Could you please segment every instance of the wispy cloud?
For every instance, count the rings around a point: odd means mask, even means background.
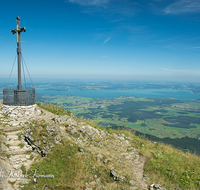
[[[177,50],[183,49],[183,44],[177,43],[176,44],[175,43],[166,45],[162,46],[159,46],[166,49]]]
[[[74,3],[87,6],[89,5],[100,6],[107,4],[110,0],[69,0],[66,2]]]
[[[104,58],[111,57],[109,55],[107,56],[102,56],[102,58]]]
[[[34,46],[39,47],[39,45],[37,44],[29,43]]]
[[[195,49],[200,50],[200,46],[195,46],[197,47],[190,47],[186,49]]]
[[[108,42],[111,38],[110,37],[106,39],[103,43],[104,44]]]
[[[174,3],[170,5],[164,9],[165,14],[175,14],[192,13],[200,13],[200,1],[198,0],[179,0],[179,1]]]
[[[196,74],[200,74],[200,71],[196,70],[176,70],[172,69],[162,68],[162,70],[173,72],[185,73]]]
[[[134,1],[130,0],[65,0],[65,2],[70,3],[78,4],[83,6],[84,10],[84,12],[90,14],[96,12],[107,12],[106,17],[110,18],[111,17],[113,21],[114,22],[123,20],[122,15],[126,17],[131,17],[135,15],[138,11],[138,6],[141,4],[137,3],[137,0]],[[120,17],[116,17],[117,14],[121,16]],[[113,14],[115,17],[114,19],[112,16]]]

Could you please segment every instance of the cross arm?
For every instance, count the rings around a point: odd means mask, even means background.
[[[12,30],[11,33],[14,34],[18,32],[26,32],[26,28],[24,27],[22,28],[21,28],[18,30]]]

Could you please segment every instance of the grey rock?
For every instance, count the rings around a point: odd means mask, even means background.
[[[35,143],[33,143],[37,146],[40,146],[41,142],[42,141],[35,141]]]
[[[79,129],[80,132],[85,133],[85,126],[81,126]]]
[[[37,146],[36,146],[32,144],[31,146],[33,149],[37,149]]]
[[[134,180],[130,180],[129,182],[131,185],[135,185],[135,181]]]
[[[159,184],[154,184],[154,188],[159,189],[157,188],[163,187]]]
[[[57,119],[58,118],[54,117],[51,119],[55,122],[57,122]]]
[[[167,190],[163,187],[160,187],[160,190]]]
[[[50,148],[51,148],[55,147],[53,143],[51,142],[49,142],[49,144]]]
[[[92,185],[95,185],[96,183],[96,181],[93,181],[88,184]]]
[[[35,177],[33,180],[34,183],[37,183],[37,179]]]
[[[96,183],[100,184],[101,182],[101,178],[97,178],[96,181]]]
[[[103,155],[99,154],[96,156],[97,160],[99,160],[103,159]]]
[[[151,184],[150,186],[150,190],[158,189],[161,190],[167,190],[159,184]]]
[[[124,181],[126,178],[117,174],[114,170],[114,168],[113,166],[110,170],[110,172],[111,178],[112,176],[114,180],[117,181]]]
[[[43,150],[46,152],[50,152],[51,150],[49,146],[47,144]]]
[[[80,148],[78,149],[80,153],[81,152],[84,153],[84,150]]]
[[[56,135],[54,138],[55,140],[61,142],[62,140],[63,139],[59,136],[61,135]]]
[[[109,157],[107,160],[106,158],[103,162],[103,163],[107,163],[108,161],[112,161],[111,160]]]
[[[125,140],[124,137],[118,137],[119,140],[124,141]]]
[[[42,138],[45,139],[48,137],[42,135]]]
[[[30,154],[32,157],[36,157],[38,155],[34,152],[30,152],[32,153]]]
[[[66,128],[71,126],[71,123],[69,122],[67,122],[65,126]]]
[[[72,135],[76,135],[78,131],[77,132],[76,128],[74,128],[70,131]]]
[[[9,159],[5,156],[0,156],[0,159],[5,160]]]
[[[138,187],[136,186],[132,187],[130,187],[130,190],[138,190]]]
[[[54,127],[48,125],[46,128],[47,131],[50,132],[55,132],[55,131]]]
[[[118,136],[114,133],[111,135],[115,138],[113,139],[118,139]]]
[[[103,138],[104,137],[106,136],[106,133],[102,130],[101,129],[100,134]]]

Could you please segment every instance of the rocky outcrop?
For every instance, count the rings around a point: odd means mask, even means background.
[[[47,137],[42,135],[42,141],[35,141],[33,137],[30,135],[34,133],[32,133],[30,128],[28,127],[25,131],[25,132],[22,131],[21,135],[22,137],[28,145],[32,147],[32,150],[36,150],[42,157],[44,157],[48,154],[47,153],[51,151],[51,147],[52,149],[54,146],[62,141],[62,138],[57,133],[54,127],[48,126],[47,125],[46,130],[48,135],[47,136]],[[47,139],[53,134],[51,133],[57,134],[54,138],[54,143],[52,142],[48,142],[47,144]],[[45,145],[44,147],[40,146],[41,144]]]

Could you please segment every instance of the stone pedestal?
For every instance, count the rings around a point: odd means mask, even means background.
[[[18,106],[4,105],[3,103],[2,107],[2,111],[3,113],[8,115],[9,117],[16,118],[27,116],[35,115],[36,111],[36,104],[27,106]]]

